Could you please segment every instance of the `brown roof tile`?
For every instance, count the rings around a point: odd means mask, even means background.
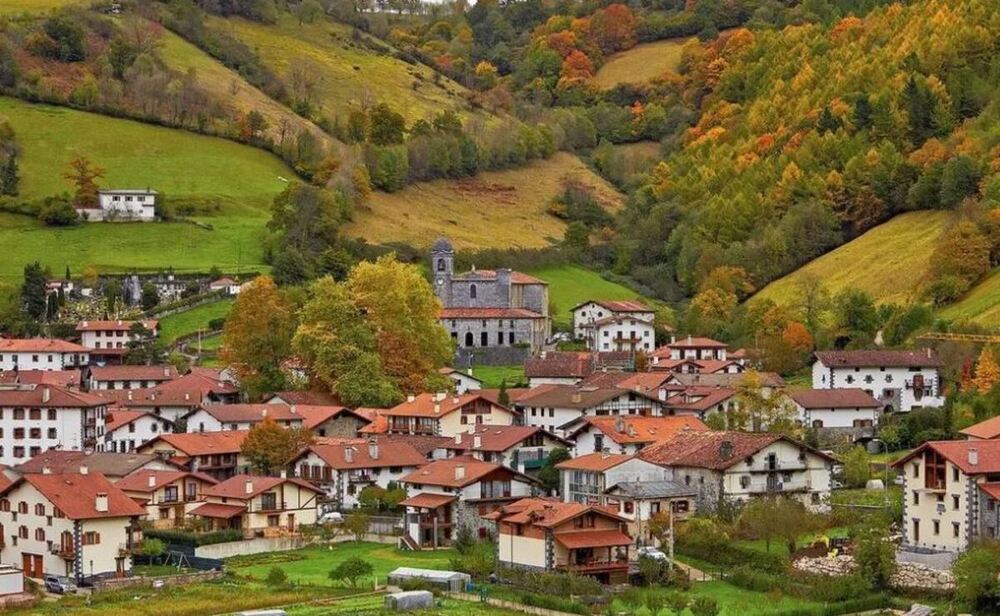
[[[850,350],[818,351],[814,354],[825,366],[834,368],[839,367],[940,367],[944,363],[930,348],[917,350]]]
[[[0,491],[0,495],[6,495],[23,482],[31,485],[70,519],[77,520],[140,516],[145,514],[145,510],[101,474],[89,473],[85,475],[77,473],[47,474],[26,474]],[[107,495],[107,511],[98,511],[96,504],[99,494]]]
[[[293,484],[313,492],[320,493],[320,490],[305,480],[294,478],[268,477],[253,476],[244,474],[232,477],[205,490],[204,494],[208,496],[246,500],[251,497],[267,491],[285,483]],[[249,482],[251,488],[249,492],[246,487]]]
[[[556,469],[575,470],[580,470],[602,472],[619,465],[635,457],[634,455],[618,454],[611,454],[598,452],[572,458],[556,465]]]
[[[851,388],[849,389],[815,389],[792,391],[789,396],[800,406],[806,409],[821,409],[826,408],[830,409],[847,408],[881,408],[881,403],[862,389]]]
[[[414,446],[408,443],[383,437],[374,437],[371,444],[366,438],[331,438],[327,437],[305,449],[295,460],[299,459],[312,452],[322,459],[329,467],[342,470],[349,469],[422,466],[427,463],[426,455],[417,450]],[[370,445],[374,443],[377,448],[377,458],[372,458]]]

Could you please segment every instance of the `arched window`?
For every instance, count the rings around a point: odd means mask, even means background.
[[[24,514],[28,513],[28,503],[24,501],[20,501],[18,504],[18,513],[20,513]]]
[[[469,290],[469,295],[471,299],[476,299],[477,297],[477,287],[475,284],[471,284]]]
[[[7,512],[11,511],[10,510],[10,502],[8,499],[4,498],[5,499],[0,499],[0,511]]]
[[[465,336],[465,345],[466,347],[470,347],[474,346],[474,336],[471,332],[467,332]]]
[[[437,271],[441,272],[445,271],[446,266],[445,264],[445,260],[440,258],[437,262]]]
[[[41,528],[37,528],[34,533],[34,538],[36,541],[43,542],[46,540],[45,535],[45,531]]]
[[[45,505],[41,503],[36,503],[34,510],[35,515],[40,516],[46,516],[45,509]]]
[[[23,539],[27,539],[29,535],[27,527],[23,525],[19,527],[18,532],[18,537]]]

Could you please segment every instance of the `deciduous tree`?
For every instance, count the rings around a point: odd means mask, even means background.
[[[284,469],[301,450],[312,443],[313,435],[308,429],[295,427],[286,428],[279,425],[270,417],[266,418],[252,427],[241,445],[241,452],[254,471],[263,475],[268,475]]]

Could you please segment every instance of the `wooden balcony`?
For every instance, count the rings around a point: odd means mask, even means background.
[[[53,545],[50,551],[52,554],[56,555],[65,560],[75,560],[76,553],[75,548],[71,545]]]

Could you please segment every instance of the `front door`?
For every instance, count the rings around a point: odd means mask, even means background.
[[[43,569],[43,559],[41,555],[26,553],[22,553],[22,566],[25,576],[38,579],[42,578],[44,574]]]
[[[287,524],[289,532],[295,532],[295,515],[290,512],[287,516]]]

